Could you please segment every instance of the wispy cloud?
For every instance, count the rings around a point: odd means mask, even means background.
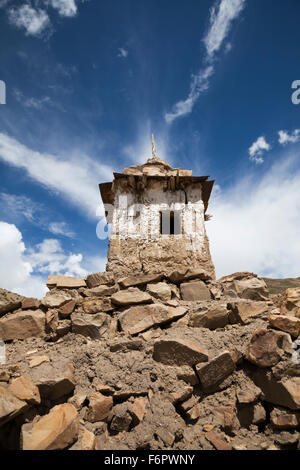
[[[287,131],[281,130],[278,132],[279,136],[279,140],[278,141],[281,145],[285,145],[291,143],[297,143],[300,139],[300,129],[295,129],[290,135]]]
[[[44,96],[39,98],[33,97],[28,97],[30,98],[25,97],[23,93],[20,90],[16,89],[13,92],[16,99],[16,100],[24,106],[28,108],[38,109],[42,109],[45,105],[50,104],[51,104],[51,98],[48,96]]]
[[[265,161],[264,160],[262,156],[264,152],[270,151],[271,147],[271,146],[266,140],[264,136],[261,136],[250,146],[249,151],[249,159],[257,164],[261,164]]]
[[[77,6],[75,0],[48,0],[48,2],[52,7],[58,11],[59,15],[67,17],[71,17],[76,15],[77,13]]]
[[[55,235],[61,235],[69,238],[73,238],[76,236],[75,235],[69,228],[67,223],[65,222],[51,222],[49,225],[49,231]]]
[[[241,13],[246,3],[246,0],[218,0],[211,9],[210,16],[210,25],[208,31],[203,40],[206,50],[204,61],[205,66],[200,69],[199,72],[191,77],[190,91],[187,98],[176,103],[170,112],[165,113],[165,119],[167,123],[171,123],[176,119],[190,113],[199,97],[209,88],[210,83],[210,79],[214,73],[215,69],[216,54],[220,51],[222,45],[229,34],[232,23]],[[229,51],[227,46],[226,52]]]
[[[212,195],[209,212],[213,214],[212,220],[207,223],[207,227],[213,259],[215,263],[218,277],[237,271],[251,271],[270,277],[298,277],[300,261],[300,201],[299,197],[300,177],[299,163],[300,159],[300,145],[289,151],[285,150],[280,156],[274,155],[275,165],[260,177],[255,173],[240,178],[231,186]]]
[[[121,48],[118,49],[118,53],[117,56],[121,58],[126,58],[128,55],[128,50],[125,50],[127,49],[121,47]]]
[[[49,28],[51,23],[48,15],[46,11],[42,9],[33,9],[29,4],[25,4],[17,8],[11,8],[9,11],[9,17],[10,23],[14,25],[20,29],[24,29],[26,35],[36,36],[40,36],[47,28]]]
[[[96,211],[101,202],[98,188],[98,184],[104,181],[108,181],[112,178],[113,170],[110,166],[100,163],[86,155],[80,154],[70,154],[65,158],[61,156],[42,153],[32,150],[22,144],[15,139],[0,133],[0,160],[15,167],[25,169],[29,177],[49,189],[53,190],[84,212],[85,215],[91,218],[96,218]]]

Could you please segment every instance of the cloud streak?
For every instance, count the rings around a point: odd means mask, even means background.
[[[264,136],[261,136],[250,146],[249,151],[249,159],[257,164],[262,164],[264,161],[263,156],[262,158],[263,153],[271,150],[271,146],[266,140]]]
[[[214,73],[216,56],[228,35],[233,21],[240,15],[246,4],[246,0],[222,0],[216,2],[212,8],[210,14],[210,25],[208,31],[203,40],[206,49],[206,53],[204,61],[205,66],[201,68],[197,74],[191,77],[190,91],[186,99],[178,101],[172,108],[171,112],[166,112],[164,117],[166,122],[170,124],[175,120],[180,117],[187,115],[191,113],[195,104],[201,95],[208,90],[210,84],[210,80]]]

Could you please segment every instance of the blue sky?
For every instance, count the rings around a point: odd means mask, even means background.
[[[98,183],[111,180],[113,171],[121,171],[126,166],[145,161],[151,154],[151,132],[156,136],[158,154],[176,167],[192,169],[195,175],[209,175],[217,181],[209,209],[214,218],[206,224],[218,277],[239,270],[247,270],[274,277],[300,276],[300,164],[300,105],[292,104],[292,83],[300,78],[300,33],[299,24],[300,4],[299,0],[185,0],[112,0],[0,0],[0,79],[6,83],[6,104],[0,105],[0,286],[29,295],[42,295],[47,274],[64,273],[83,276],[88,272],[105,269],[107,242],[97,239],[96,228],[101,213]]]

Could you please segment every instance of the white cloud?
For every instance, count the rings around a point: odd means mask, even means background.
[[[12,8],[9,12],[9,16],[10,22],[18,28],[24,28],[26,32],[26,35],[38,36],[47,29],[50,25],[50,21],[48,15],[45,10],[39,9],[35,9],[28,5],[29,4],[25,4],[18,8]]]
[[[7,214],[14,216],[15,218],[19,218],[20,216],[25,217],[28,221],[32,222],[34,221],[36,212],[41,211],[42,209],[42,205],[34,202],[29,198],[25,196],[21,195],[7,194],[9,193],[2,192],[0,195],[0,203],[5,210]]]
[[[267,142],[264,136],[261,136],[250,146],[249,151],[250,160],[256,163],[257,164],[261,164],[265,161],[262,157],[263,153],[267,151],[270,151],[271,147]]]
[[[66,222],[51,222],[49,225],[49,231],[54,234],[57,235],[62,235],[70,238],[74,238],[76,236],[75,235],[69,228]]]
[[[53,189],[59,194],[83,211],[88,216],[92,218],[96,218],[96,210],[101,204],[101,200],[98,186],[99,182],[108,181],[112,178],[113,169],[107,165],[99,163],[85,155],[68,155],[68,159],[55,155],[47,154],[34,151],[23,145],[15,139],[0,133],[0,160],[19,168],[26,170],[29,176],[36,181],[48,188]]]
[[[213,214],[213,219],[207,223],[207,227],[212,255],[215,264],[218,277],[238,271],[252,271],[261,275],[272,277],[300,277],[300,200],[299,196],[300,180],[299,162],[300,158],[300,147],[293,154],[284,154],[281,160],[277,163],[259,180],[254,176],[241,179],[231,187],[212,195],[209,212]]]
[[[206,55],[204,61],[207,65],[191,78],[190,91],[188,96],[185,100],[181,100],[173,106],[171,112],[165,113],[165,119],[167,123],[171,123],[176,119],[191,113],[194,106],[200,96],[209,88],[210,80],[214,73],[215,67],[214,65],[215,55],[220,49],[230,31],[231,24],[240,14],[246,4],[246,0],[217,0],[211,10],[210,21],[210,27],[204,39],[206,50]],[[227,44],[226,53],[232,48],[232,45]]]
[[[75,2],[75,0],[49,0],[50,5],[54,8],[58,10],[59,15],[67,17],[71,17],[76,15],[77,13],[77,6]]]
[[[21,233],[15,225],[4,222],[0,222],[0,287],[29,297],[31,296],[41,298],[47,292],[46,283],[48,274],[62,274],[72,276],[84,277],[90,272],[101,271],[105,270],[106,259],[98,256],[92,256],[88,257],[84,260],[82,254],[67,253],[63,250],[60,242],[55,239],[46,239],[32,248],[26,249]]]
[[[289,143],[295,143],[299,141],[300,139],[300,129],[296,129],[290,134],[286,131],[281,130],[278,132],[279,136],[279,140],[278,141],[281,145],[285,145]]]
[[[119,48],[118,51],[118,57],[122,58],[126,58],[128,55],[128,50],[127,50],[124,48]]]
[[[246,0],[221,0],[221,2],[217,2],[211,9],[210,23],[210,27],[208,32],[204,40],[207,52],[208,57],[212,57],[215,53],[219,51],[225,39],[228,35],[232,23],[240,14],[246,4]]]

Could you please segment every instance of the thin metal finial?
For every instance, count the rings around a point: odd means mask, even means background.
[[[158,159],[157,153],[156,152],[156,148],[154,138],[154,134],[152,134],[152,158],[154,159]]]

